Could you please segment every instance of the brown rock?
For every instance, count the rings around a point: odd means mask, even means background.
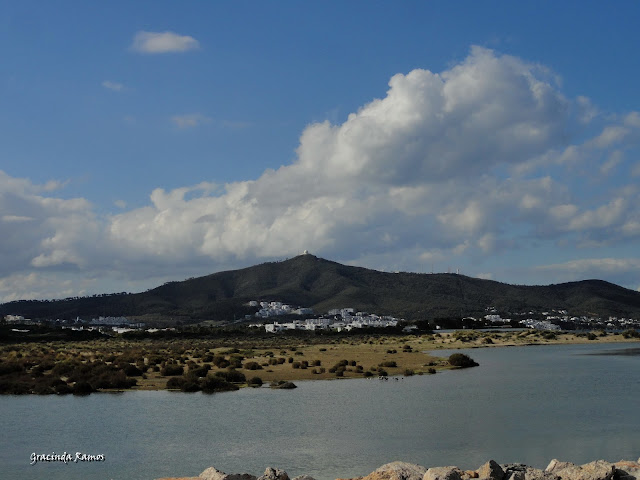
[[[426,467],[405,462],[396,461],[383,465],[368,475],[363,477],[358,477],[351,479],[335,479],[338,480],[422,480],[424,475],[427,471]]]
[[[257,478],[257,480],[290,480],[289,477],[285,471],[278,468],[267,467],[263,475]]]
[[[256,477],[254,475],[246,474],[227,474],[223,472],[218,470],[214,467],[209,467],[200,474],[197,478],[200,480],[256,480]]]
[[[553,459],[548,465],[545,469],[545,472],[553,472],[558,471],[565,468],[574,466],[576,465],[570,462],[562,462],[556,459]]]
[[[545,471],[553,473],[559,476],[564,480],[611,480],[615,472],[615,468],[613,464],[602,460],[598,460],[581,466],[577,466],[573,464],[564,462],[556,462],[552,461]]]
[[[481,466],[477,471],[480,479],[487,480],[503,480],[505,474],[502,468],[494,460],[490,460],[490,461]]]
[[[505,473],[503,480],[559,480],[559,477],[554,473],[541,470],[522,464],[506,464],[501,466],[501,467]]]
[[[470,479],[473,478],[478,478],[479,476],[478,472],[476,471],[471,470],[468,470],[464,471],[464,476]]]
[[[428,468],[422,466],[405,462],[396,461],[394,462],[388,463],[380,467],[363,479],[368,480],[422,480]]]
[[[615,478],[622,480],[640,480],[640,458],[638,462],[626,461],[621,461],[614,463],[616,469],[616,473]]]
[[[428,469],[424,475],[423,480],[463,480],[463,473],[458,467],[454,466],[447,466],[445,467],[433,467]]]

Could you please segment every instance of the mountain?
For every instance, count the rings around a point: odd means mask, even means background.
[[[219,320],[234,320],[257,310],[244,305],[250,300],[280,301],[289,304],[314,308],[314,312],[323,313],[333,308],[350,307],[363,311],[413,320],[480,314],[490,305],[502,311],[565,309],[572,314],[586,314],[640,317],[640,293],[600,280],[587,280],[547,286],[526,286],[512,285],[454,274],[387,273],[359,267],[348,266],[306,254],[281,262],[271,262],[237,270],[221,272],[202,277],[168,283],[154,289],[138,294],[116,294],[51,301],[17,301],[0,305],[0,315],[11,314],[34,318],[89,318],[99,316],[124,316],[192,322],[206,319]]]

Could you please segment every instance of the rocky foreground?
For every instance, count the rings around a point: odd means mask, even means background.
[[[383,465],[367,476],[341,480],[465,480],[469,479],[492,480],[640,480],[640,459],[636,462],[623,460],[618,462],[612,463],[602,460],[595,461],[582,465],[578,465],[553,459],[544,470],[538,469],[522,464],[515,463],[507,464],[499,464],[492,460],[484,464],[476,470],[462,470],[455,466],[437,467],[429,468],[414,464],[403,462],[394,462]],[[268,467],[262,476],[257,477],[248,473],[238,474],[227,474],[210,466],[197,477],[170,477],[156,480],[314,480],[311,476],[301,475],[290,479],[286,472],[277,468]]]

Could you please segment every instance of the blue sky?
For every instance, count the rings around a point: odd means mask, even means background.
[[[53,298],[116,291],[140,291],[166,282],[293,256],[306,249],[323,258],[390,271],[454,271],[511,283],[544,284],[598,277],[634,289],[640,288],[640,188],[640,119],[637,90],[640,67],[637,2],[364,2],[1,2],[0,10],[0,299]]]

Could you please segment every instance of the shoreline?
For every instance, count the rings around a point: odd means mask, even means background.
[[[425,467],[421,465],[398,461],[385,464],[365,476],[346,479],[340,478],[335,480],[467,480],[471,479],[488,480],[610,480],[614,479],[629,480],[640,480],[640,457],[637,462],[624,460],[612,463],[604,460],[597,460],[581,465],[552,459],[544,470],[536,468],[520,463],[499,464],[492,459],[474,470],[462,470],[456,466],[434,467]],[[268,466],[262,476],[257,477],[249,473],[228,474],[218,470],[214,467],[209,467],[196,477],[163,477],[155,480],[290,480],[285,470]],[[314,480],[314,478],[307,475],[298,475],[291,480]]]
[[[468,354],[474,349],[518,346],[596,344],[604,346],[638,345],[640,339],[618,333],[595,332],[583,333],[539,331],[460,330],[451,332],[399,336],[378,334],[355,337],[304,338],[281,336],[262,338],[141,340],[116,338],[105,340],[3,345],[0,350],[0,359],[5,366],[0,378],[0,385],[5,382],[3,394],[35,394],[113,392],[132,390],[168,390],[197,391],[184,386],[185,382],[200,383],[211,377],[222,377],[232,383],[219,387],[235,390],[258,376],[260,385],[275,382],[360,378],[395,377],[432,374],[452,368],[447,359],[439,356],[440,351],[459,350]],[[80,380],[94,387],[85,392],[76,392],[72,389]],[[216,383],[212,391],[220,391]]]

